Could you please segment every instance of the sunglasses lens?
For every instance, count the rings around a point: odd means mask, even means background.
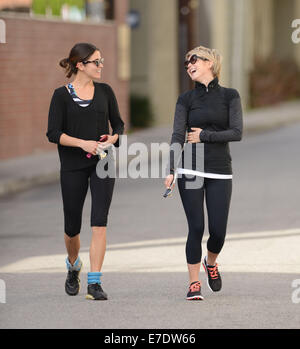
[[[184,62],[185,69],[189,69],[188,68],[189,63],[194,64],[196,63],[198,58],[197,55],[193,54],[195,55],[192,55],[190,59]]]
[[[96,66],[99,67],[101,63],[102,65],[104,62],[104,58],[99,59],[101,60],[96,60],[94,61]]]
[[[190,59],[191,64],[195,64],[197,60],[198,57],[195,55],[193,55]]]

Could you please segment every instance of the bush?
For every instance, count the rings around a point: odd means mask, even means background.
[[[258,107],[270,105],[280,102],[298,98],[300,98],[300,71],[296,63],[291,60],[278,60],[273,57],[265,60],[256,60],[254,69],[250,74],[250,107]]]
[[[84,8],[85,3],[84,0],[33,0],[32,5],[32,10],[34,14],[46,15],[46,9],[47,7],[51,8],[53,17],[54,16],[60,16],[61,14],[61,8],[64,4],[68,4],[70,6],[75,6],[80,9]]]
[[[45,0],[34,0],[32,3],[32,10],[34,14],[36,14],[45,15],[46,13],[47,1]]]
[[[153,122],[153,116],[151,108],[151,105],[149,100],[148,97],[139,96],[135,95],[131,95],[130,98],[130,113],[131,127],[136,128],[145,128],[151,126]]]

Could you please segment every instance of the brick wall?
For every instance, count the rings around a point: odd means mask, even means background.
[[[105,68],[103,69],[101,81],[110,84],[116,94],[122,118],[128,128],[128,94],[129,90],[128,81],[119,81],[118,73],[117,25],[121,23],[127,10],[123,4],[116,21],[101,25],[20,18],[0,17],[6,21],[6,44],[0,44],[0,159],[12,158],[39,152],[55,150],[57,146],[49,143],[46,137],[49,103],[54,89],[65,84],[69,80],[65,78],[64,71],[58,64],[60,59],[67,57],[72,46],[77,42],[91,42],[100,48],[102,55],[105,59]]]

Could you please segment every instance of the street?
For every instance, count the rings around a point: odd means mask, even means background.
[[[218,261],[223,281],[223,290],[215,295],[207,288],[205,273],[201,266],[202,291],[204,302],[189,302],[184,299],[188,288],[188,277],[185,259],[185,244],[187,225],[177,188],[171,198],[161,198],[164,192],[163,179],[117,179],[109,217],[107,236],[107,250],[103,268],[103,287],[110,299],[105,302],[86,301],[85,296],[89,268],[90,216],[90,191],[87,196],[84,209],[81,236],[81,255],[84,265],[81,275],[81,290],[78,296],[70,297],[65,294],[64,285],[66,274],[65,260],[66,256],[63,237],[63,214],[60,187],[58,183],[39,187],[0,199],[0,277],[6,285],[6,303],[0,303],[0,328],[157,328],[192,329],[251,328],[299,328],[300,318],[300,303],[295,301],[293,281],[300,278],[300,217],[299,210],[300,186],[299,139],[300,123],[273,131],[245,137],[242,142],[230,144],[233,163],[233,189],[226,241]],[[203,244],[204,254],[208,234],[207,221]]]

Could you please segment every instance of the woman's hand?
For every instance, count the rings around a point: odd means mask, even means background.
[[[167,189],[172,187],[171,186],[171,185],[173,181],[174,177],[174,176],[175,175],[172,174],[168,175],[165,179],[165,183],[164,183]],[[174,187],[174,184],[173,185]]]
[[[107,136],[107,140],[104,142],[99,142],[98,144],[99,148],[103,149],[102,150],[107,148],[113,144],[115,144],[117,141],[119,136],[120,135],[116,134],[112,136],[107,134],[105,135],[101,135],[100,138],[103,136]]]
[[[188,135],[187,139],[188,143],[196,143],[200,142],[200,134],[202,130],[201,128],[191,128],[192,132],[188,133]]]
[[[85,151],[93,155],[97,155],[97,150],[99,143],[100,142],[95,141],[91,141],[81,140],[81,145],[80,147]]]

